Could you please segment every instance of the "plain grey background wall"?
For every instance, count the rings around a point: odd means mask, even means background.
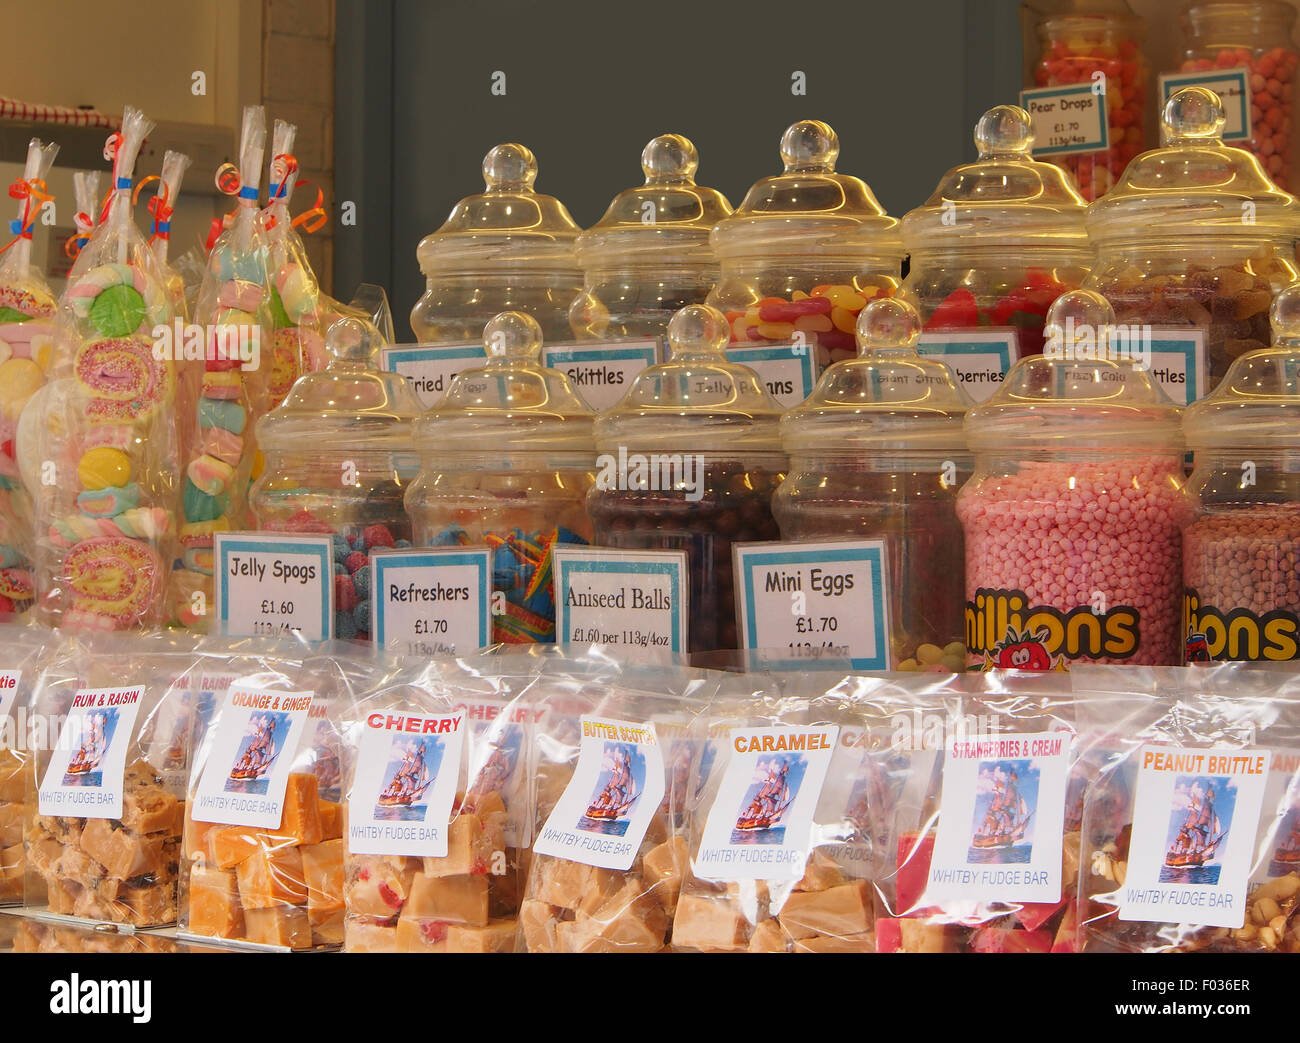
[[[481,160],[493,144],[516,140],[531,147],[538,159],[537,190],[560,198],[583,228],[597,222],[615,193],[643,179],[638,159],[645,143],[659,133],[678,132],[692,138],[701,156],[698,182],[721,189],[737,206],[753,180],[780,171],[779,138],[787,125],[805,117],[827,121],[842,142],[838,170],[865,178],[889,213],[900,214],[923,201],[947,167],[973,158],[972,127],[985,108],[1016,101],[1022,66],[1019,3],[1009,0],[598,0],[337,0],[335,202],[355,202],[357,223],[337,226],[335,289],[344,300],[361,280],[390,287],[399,340],[412,338],[406,316],[424,287],[414,253],[420,238],[439,227],[458,198],[482,190]],[[792,93],[796,73],[803,73],[806,94]],[[505,95],[491,89],[503,73]]]

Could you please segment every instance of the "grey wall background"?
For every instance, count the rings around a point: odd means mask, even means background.
[[[944,169],[974,157],[972,127],[985,108],[1015,101],[1021,78],[1020,4],[1012,0],[659,0],[651,4],[609,0],[337,0],[335,199],[357,203],[357,224],[336,226],[335,290],[345,300],[362,280],[389,288],[399,340],[412,339],[406,316],[424,288],[414,254],[419,239],[440,225],[458,198],[482,190],[481,158],[497,142],[522,141],[538,156],[537,190],[559,197],[582,227],[595,223],[618,191],[643,180],[638,159],[645,143],[660,132],[681,132],[693,140],[702,158],[697,180],[721,189],[736,206],[753,180],[780,171],[779,139],[786,126],[801,118],[830,122],[841,138],[839,170],[865,178],[888,211],[899,215],[927,198]],[[791,95],[792,72],[806,73],[806,96]],[[506,95],[491,94],[493,72],[506,75]]]

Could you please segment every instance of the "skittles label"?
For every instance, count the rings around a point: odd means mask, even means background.
[[[1203,603],[1196,588],[1187,587],[1184,594],[1183,604],[1184,662],[1189,664],[1214,661],[1287,662],[1300,658],[1300,619],[1295,612],[1278,609],[1259,614],[1243,607],[1221,608]]]
[[[968,652],[981,670],[1008,669],[1035,671],[1066,670],[1072,660],[1126,661],[1141,648],[1139,611],[1131,605],[1106,606],[1100,603],[1081,605],[1065,611],[1050,606],[1031,605],[1024,591],[978,588],[965,610],[966,641]]]

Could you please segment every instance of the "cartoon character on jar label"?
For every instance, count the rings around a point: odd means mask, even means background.
[[[1010,669],[1046,672],[1054,669],[1056,665],[1049,650],[1048,643],[1050,636],[1046,630],[1041,628],[1032,634],[1028,631],[1019,635],[1014,628],[1009,627],[1005,640],[994,648],[992,659],[995,666],[1000,669]]]

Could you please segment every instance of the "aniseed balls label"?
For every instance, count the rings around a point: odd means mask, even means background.
[[[562,643],[593,643],[618,646],[628,652],[653,651],[684,653],[687,649],[687,561],[685,551],[630,551],[556,547],[553,553],[557,618],[556,639]]]

